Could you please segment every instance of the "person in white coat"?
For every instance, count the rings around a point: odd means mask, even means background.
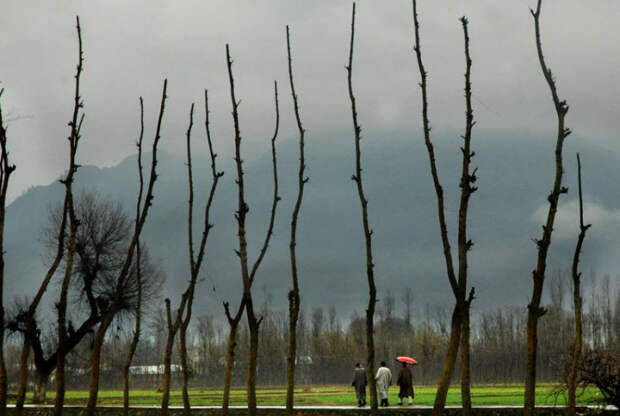
[[[392,375],[390,369],[386,366],[386,362],[382,360],[380,368],[377,371],[375,378],[377,387],[381,398],[381,403],[379,404],[383,407],[389,407],[388,396],[388,389],[392,382]]]

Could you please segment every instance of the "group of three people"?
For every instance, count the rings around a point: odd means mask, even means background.
[[[402,405],[404,397],[408,399],[408,405],[412,404],[414,394],[411,370],[406,363],[402,363],[397,380],[397,384],[399,387],[399,405]],[[375,376],[376,385],[381,399],[380,405],[383,407],[389,407],[388,396],[388,389],[392,382],[392,374],[390,370],[386,365],[385,361],[383,361]],[[358,404],[361,408],[366,405],[367,372],[360,363],[356,363],[352,385],[355,388]]]

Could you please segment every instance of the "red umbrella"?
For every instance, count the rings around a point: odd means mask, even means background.
[[[396,358],[396,360],[402,363],[404,363],[412,365],[417,365],[417,361],[414,358],[406,356],[400,356]]]

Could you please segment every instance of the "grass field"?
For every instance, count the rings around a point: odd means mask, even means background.
[[[295,402],[298,406],[319,405],[349,406],[356,403],[355,395],[352,388],[345,386],[321,386],[319,387],[308,387],[296,389]],[[522,405],[524,387],[517,385],[489,385],[472,388],[472,402],[474,406],[495,405]],[[222,390],[191,390],[190,395],[191,404],[197,406],[204,405],[221,406]],[[258,405],[285,405],[285,388],[274,388],[272,389],[259,389],[257,393]],[[542,385],[537,388],[536,403],[542,405],[565,405],[566,398],[563,394],[556,397],[553,393],[554,385]],[[154,391],[135,390],[130,393],[132,405],[137,406],[142,405],[151,406],[160,404],[162,394]],[[414,405],[433,405],[436,386],[420,386],[415,388],[415,394]],[[122,405],[122,391],[100,391],[98,404],[103,405]],[[68,391],[66,395],[66,403],[76,405],[85,404],[88,396],[88,391]],[[597,389],[586,389],[577,400],[579,404],[589,404],[601,396]],[[246,405],[245,390],[232,390],[231,395],[231,405]],[[461,405],[460,388],[451,388],[447,400],[448,405]],[[172,391],[170,405],[182,406],[181,391]],[[394,406],[397,402],[398,388],[394,386],[390,390],[390,404]],[[47,396],[48,402],[53,403],[54,393],[50,391]]]

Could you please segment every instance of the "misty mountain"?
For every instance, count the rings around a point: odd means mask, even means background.
[[[470,205],[469,237],[476,243],[470,253],[469,277],[477,292],[474,311],[507,304],[526,307],[537,250],[531,238],[538,238],[547,207],[546,198],[553,182],[553,138],[473,136],[479,190],[473,195]],[[362,142],[364,181],[369,202],[379,299],[390,291],[399,300],[402,289],[411,288],[418,306],[428,302],[452,302],[439,235],[435,196],[429,172],[428,157],[421,137],[398,134],[366,135]],[[310,138],[306,145],[308,182],[298,226],[298,261],[303,308],[335,304],[341,316],[364,311],[367,300],[364,245],[359,201],[351,175],[354,169],[353,138],[345,132],[331,137]],[[593,223],[584,246],[582,270],[596,269],[599,274],[610,273],[614,278],[619,269],[620,195],[614,182],[620,175],[619,157],[571,136],[565,151],[565,181],[570,193],[563,197],[550,252],[549,271],[569,267],[578,232],[575,151],[582,153],[587,222]],[[142,236],[167,276],[164,293],[176,303],[188,278],[187,229],[187,173],[184,156],[162,153],[159,160],[154,202]],[[234,212],[236,208],[235,172],[231,158],[218,158],[218,170],[225,170],[214,201],[211,231],[196,302],[196,313],[222,314],[221,301],[239,302],[241,282],[238,260],[233,251],[237,246]],[[38,238],[51,206],[63,200],[63,186],[56,182],[30,189],[8,206],[5,236],[7,298],[33,294],[43,276],[42,246]],[[276,308],[285,308],[290,282],[288,246],[292,208],[296,197],[298,148],[294,138],[277,143],[281,202],[278,208],[272,242],[255,282],[256,303],[269,302]],[[246,155],[245,165],[247,198],[250,208],[247,221],[250,261],[254,260],[265,235],[273,189],[270,154],[266,145],[264,154]],[[76,175],[76,193],[87,190],[121,201],[133,218],[137,186],[136,157],[130,157],[112,168],[82,167]],[[458,208],[461,140],[457,134],[435,138],[440,178],[444,186],[451,243],[456,257],[456,221]],[[208,156],[196,153],[193,162],[196,194],[194,213],[195,242],[201,234],[203,205],[211,182]],[[47,307],[54,301],[55,286],[47,295]]]

